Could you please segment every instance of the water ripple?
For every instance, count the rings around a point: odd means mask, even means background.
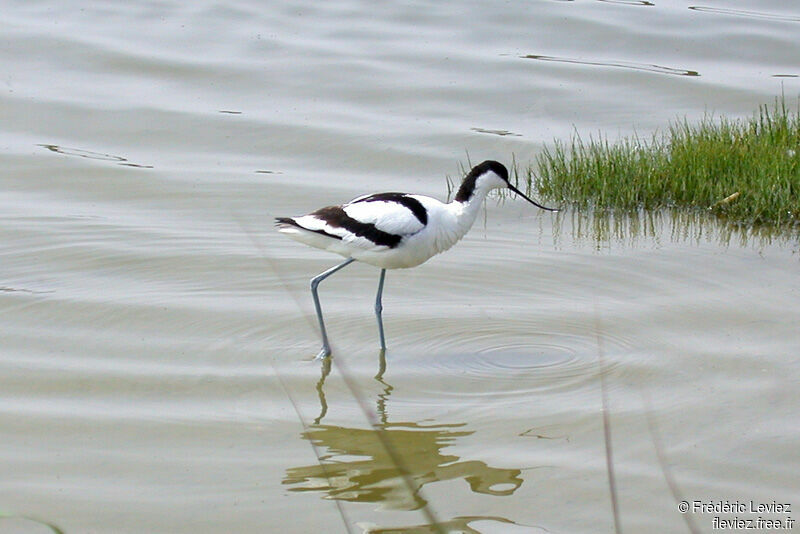
[[[597,0],[605,3],[610,3],[628,5],[648,7],[652,7],[655,6],[655,3],[650,1],[644,0]]]
[[[792,22],[800,22],[800,16],[791,16],[743,10],[720,8],[705,6],[690,6],[688,9],[701,12],[746,17],[755,19],[774,20]]]
[[[507,328],[495,330],[474,328],[456,337],[428,335],[415,326],[414,331],[418,338],[429,338],[425,351],[435,355],[429,358],[419,358],[414,363],[417,373],[426,376],[458,376],[460,380],[469,380],[477,386],[470,391],[473,395],[486,393],[483,389],[487,388],[493,393],[500,392],[517,395],[519,391],[547,390],[578,387],[595,379],[598,371],[598,346],[595,331],[586,325],[568,323],[558,332],[526,332],[523,325],[511,325]],[[608,354],[629,354],[633,345],[626,339],[618,336],[603,335],[604,351]],[[449,389],[444,389],[449,382],[436,379],[425,387],[431,392],[448,395]],[[606,372],[614,370],[620,363],[613,358],[607,358]],[[464,388],[459,388],[457,395],[465,395]]]
[[[499,129],[488,129],[476,127],[473,127],[469,129],[478,133],[493,134],[491,135],[506,136],[520,137],[523,135],[516,133],[507,130]]]
[[[623,68],[670,75],[690,76],[695,77],[700,76],[699,71],[668,67],[655,64],[647,64],[623,61],[600,61],[582,60],[574,58],[529,54],[528,55],[518,56],[523,59],[533,59],[541,61],[545,61],[595,66]]]
[[[111,154],[97,152],[76,148],[65,147],[53,144],[39,144],[38,146],[42,147],[52,152],[70,156],[75,156],[83,158],[104,161],[108,161],[115,162],[120,165],[139,168],[154,168],[150,165],[143,165],[130,162],[127,158]]]

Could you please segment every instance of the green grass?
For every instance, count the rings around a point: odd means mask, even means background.
[[[582,140],[577,134],[568,145],[557,141],[542,152],[528,169],[527,181],[544,199],[595,210],[634,211],[666,208],[709,211],[739,225],[800,230],[800,112],[789,110],[781,98],[772,107],[762,106],[752,118],[740,120],[705,118],[696,125],[680,120],[646,141],[634,136],[610,144],[607,139]]]

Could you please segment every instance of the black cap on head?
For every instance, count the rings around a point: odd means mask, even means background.
[[[494,160],[486,160],[472,168],[465,178],[454,199],[460,202],[466,202],[472,197],[475,187],[477,179],[488,172],[493,172],[507,183],[509,178],[508,171],[504,165]]]
[[[558,209],[546,207],[534,201],[528,197],[517,188],[509,182],[509,176],[507,168],[499,162],[492,160],[487,160],[472,168],[465,178],[454,199],[459,202],[464,202],[469,201],[473,194],[476,186],[477,179],[488,172],[492,172],[505,181],[509,189],[530,203],[544,210],[551,211],[558,211]]]
[[[507,168],[502,164],[493,160],[487,160],[477,165],[470,171],[470,175],[473,174],[477,177],[490,171],[496,174],[505,181],[508,182],[509,178],[509,174]]]

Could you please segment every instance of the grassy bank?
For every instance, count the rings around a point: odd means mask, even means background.
[[[671,124],[668,129],[646,140],[634,137],[611,143],[604,139],[583,140],[576,136],[568,143],[557,142],[543,151],[528,170],[527,179],[542,198],[550,201],[571,203],[580,208],[627,210],[680,208],[708,210],[733,222],[745,225],[767,225],[798,230],[800,226],[800,113],[787,107],[782,99],[771,107],[763,106],[752,118],[740,120],[706,118],[696,125],[683,121]]]

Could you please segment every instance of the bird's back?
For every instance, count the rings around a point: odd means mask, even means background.
[[[299,242],[381,267],[392,268],[419,265],[418,258],[410,259],[404,241],[424,231],[428,225],[429,215],[424,199],[438,203],[434,199],[401,193],[390,192],[361,196],[341,206],[328,206],[303,216],[277,218],[278,230]]]

